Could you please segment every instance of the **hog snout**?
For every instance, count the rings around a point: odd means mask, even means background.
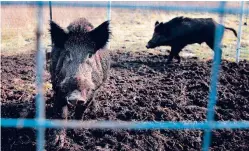
[[[146,46],[147,49],[154,48],[155,48],[155,44],[150,41],[149,41]]]
[[[95,87],[95,86],[92,82],[92,81],[83,77],[77,76],[79,77],[69,77],[64,79],[61,83],[60,91],[65,94],[65,98],[67,102],[68,105],[76,105],[80,102],[84,104],[88,101],[88,97],[91,92]]]
[[[76,106],[78,102],[85,104],[86,100],[82,95],[82,93],[78,90],[74,90],[74,91],[67,95],[66,98],[68,104],[71,105]]]

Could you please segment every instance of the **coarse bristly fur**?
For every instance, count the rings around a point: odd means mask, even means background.
[[[80,18],[70,23],[70,24],[67,28],[68,31],[67,32],[65,31],[58,25],[53,21],[50,21],[50,33],[52,41],[55,47],[63,48],[64,45],[66,40],[68,40],[69,36],[71,36],[75,34],[82,35],[86,34],[87,35],[91,37],[91,40],[95,42],[95,49],[98,50],[104,47],[109,41],[111,33],[110,28],[110,21],[106,21],[104,22],[99,26],[93,30],[94,26],[86,19],[84,18]]]
[[[146,47],[149,48],[153,48],[161,46],[171,46],[171,51],[168,59],[168,63],[170,63],[174,56],[180,63],[180,61],[179,52],[187,45],[196,43],[200,44],[204,42],[212,49],[214,49],[215,30],[219,27],[226,29],[231,30],[237,38],[237,34],[236,31],[232,28],[226,27],[216,22],[211,18],[190,18],[181,16],[179,17],[173,18],[173,19],[165,23],[156,21],[155,24],[154,33],[152,38],[148,43]]]

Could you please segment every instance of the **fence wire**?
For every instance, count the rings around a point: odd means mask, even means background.
[[[214,43],[214,54],[213,63],[211,71],[211,81],[210,88],[209,99],[207,109],[207,121],[210,122],[214,121],[215,107],[216,103],[217,89],[217,85],[219,74],[219,70],[221,59],[222,52],[221,51],[220,45],[224,32],[224,27],[220,26],[216,27]],[[211,133],[212,129],[209,127],[205,130],[204,137],[203,150],[206,151],[208,151],[209,145],[210,147],[211,137]],[[219,18],[219,23],[222,24],[223,24],[224,20],[224,12],[221,12]],[[220,9],[223,10],[224,10],[226,3],[227,2],[221,2],[220,5]]]
[[[217,27],[215,35],[215,44],[214,48],[215,52],[213,62],[211,74],[211,81],[209,98],[207,116],[207,121],[202,122],[196,121],[189,122],[189,121],[174,122],[168,121],[161,122],[149,121],[134,122],[112,121],[78,121],[48,120],[44,118],[45,104],[42,90],[44,67],[44,51],[42,48],[42,43],[41,39],[43,22],[42,17],[42,7],[50,4],[49,3],[43,2],[37,2],[38,14],[37,19],[38,19],[37,30],[37,71],[36,69],[37,77],[37,87],[38,93],[36,99],[36,119],[15,119],[1,118],[1,127],[33,128],[37,128],[37,150],[40,151],[44,150],[45,138],[44,136],[45,128],[78,128],[101,129],[127,129],[131,130],[156,129],[199,129],[204,130],[203,150],[208,151],[211,140],[211,131],[215,129],[249,129],[249,121],[214,121],[214,109],[216,104],[217,90],[217,83],[219,75],[219,68],[221,60],[221,53],[220,48],[221,38],[224,31],[223,27]],[[217,13],[220,15],[220,23],[223,23],[224,14],[237,14],[239,13],[243,15],[242,6],[240,9],[236,8],[225,8],[226,2],[220,2],[220,6],[216,8],[189,7],[177,6],[165,6],[143,5],[134,5],[113,3],[109,2],[99,3],[79,2],[75,3],[65,2],[52,2],[53,6],[89,7],[107,7],[107,19],[111,20],[111,8],[140,9],[152,9],[172,11],[206,12]],[[22,5],[34,5],[34,3],[20,3],[16,2],[15,4]],[[6,5],[12,4],[7,2],[1,4]],[[52,11],[51,11],[50,17],[52,20]],[[51,6],[50,10],[52,10]]]
[[[240,57],[241,43],[241,39],[242,27],[242,23],[244,8],[244,1],[241,1],[241,5],[240,10],[241,8],[240,15],[240,19],[238,33],[237,43],[236,56],[236,61],[238,64]]]
[[[45,54],[44,50],[45,51],[42,47],[42,41],[43,27],[42,29],[43,23],[43,11],[42,6],[43,8],[43,4],[42,2],[38,2],[37,4],[38,6],[38,10],[37,17],[38,21],[37,26],[37,53],[36,57],[37,61],[36,72],[36,80],[37,86],[36,84],[38,95],[37,93],[36,102],[36,120],[41,124],[43,123],[45,115],[45,103],[43,94],[44,70]],[[45,135],[45,131],[44,127],[38,127],[37,130],[37,148],[38,151],[43,151],[44,145]]]

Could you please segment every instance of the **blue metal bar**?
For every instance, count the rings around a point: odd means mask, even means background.
[[[236,55],[236,62],[238,63],[240,59],[240,55],[241,45],[241,41],[242,27],[242,23],[244,8],[244,1],[241,1],[241,5],[240,10],[241,8],[240,15],[240,20],[238,32],[237,44]]]
[[[139,121],[134,122],[114,121],[83,121],[71,120],[67,121],[63,120],[44,120],[43,122],[39,122],[39,120],[35,119],[15,119],[1,118],[1,126],[4,127],[30,128],[36,128],[40,127],[47,128],[76,128],[99,129],[129,129],[136,130],[159,129],[172,129],[170,130],[179,129],[199,129],[203,130],[208,129],[249,129],[249,121],[215,121],[211,122],[203,121],[197,121],[175,122],[170,122],[172,121],[162,122],[143,121],[139,122]]]
[[[131,4],[126,4],[112,3],[112,8],[134,9],[141,9],[160,10],[173,11],[192,12],[202,12],[219,13],[223,12],[227,14],[238,14],[240,11],[240,9],[236,8],[226,8],[223,10],[218,7],[219,8],[213,7],[204,7],[186,6],[169,6],[171,5],[165,6],[146,5],[137,5],[135,6]],[[106,3],[94,2],[89,2],[83,1],[75,3],[76,2],[64,2],[54,1],[53,4],[53,6],[64,7],[93,7],[106,8]],[[31,2],[2,2],[2,5],[35,5]],[[44,5],[49,5],[46,3],[44,3]]]
[[[110,0],[108,1],[108,5],[107,10],[108,8],[107,13],[107,18],[110,22],[111,18],[111,1]],[[110,48],[110,42],[108,42],[107,47],[109,50]]]
[[[43,2],[37,2],[38,9],[37,12],[37,17],[38,21],[37,26],[37,51],[36,58],[37,62],[36,71],[36,86],[37,90],[36,103],[36,118],[40,124],[42,124],[44,120],[44,114],[45,116],[44,110],[45,112],[45,106],[43,94],[43,86],[44,68],[44,61],[45,55],[44,51],[42,47],[42,37],[41,37],[43,33],[43,7]],[[44,135],[45,129],[42,127],[38,127],[37,132],[36,142],[37,144],[37,151],[43,151],[45,138]]]
[[[109,0],[108,3],[108,7],[107,18],[110,22],[111,18],[111,1]]]
[[[53,2],[49,1],[49,5],[50,15],[50,20],[52,20],[52,3]]]
[[[214,51],[214,55],[212,68],[211,75],[211,82],[210,87],[209,100],[207,108],[207,120],[208,122],[212,122],[214,119],[215,110],[217,91],[217,84],[219,75],[219,71],[222,54],[220,46],[221,41],[223,36],[224,30],[223,26],[217,26],[215,32]],[[212,129],[211,127],[207,129],[206,129],[204,133],[203,151],[208,151],[210,145],[211,139],[211,133]],[[220,15],[220,24],[223,24],[223,20],[224,12],[221,12]],[[225,8],[225,6],[226,2],[222,1],[224,2],[220,2],[220,8],[221,10]]]

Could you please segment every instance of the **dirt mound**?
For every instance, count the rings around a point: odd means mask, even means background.
[[[99,92],[95,98],[99,103],[100,109],[95,112],[87,110],[84,116],[84,120],[94,119],[101,120],[120,120],[129,121],[133,120],[140,121],[148,120],[161,121],[179,121],[183,120],[202,121],[206,119],[206,109],[209,91],[211,62],[201,62],[195,58],[183,59],[182,64],[176,64],[166,65],[167,56],[144,53],[126,53],[114,52],[112,56],[113,61],[109,80]],[[138,131],[126,130],[95,130],[78,129],[67,131],[67,145],[61,150],[185,150],[201,150],[203,131],[197,130],[180,130],[176,131],[170,130],[143,130]],[[35,75],[35,58],[34,54],[18,56],[2,56],[1,104],[1,113],[3,118],[34,118],[35,114],[35,93],[34,89]],[[238,64],[226,61],[223,61],[221,66],[220,79],[218,91],[218,99],[215,117],[216,120],[249,120],[249,62],[243,61]],[[1,128],[2,151],[27,150],[35,150],[36,142],[34,129]],[[248,139],[249,141],[249,130],[217,130],[212,132],[212,150],[249,150]],[[52,94],[51,90],[47,90],[45,98],[46,102],[47,118],[51,117],[52,101]],[[47,73],[44,78],[49,82],[49,76]],[[45,148],[50,151],[50,145]],[[49,137],[48,132],[46,137]]]

